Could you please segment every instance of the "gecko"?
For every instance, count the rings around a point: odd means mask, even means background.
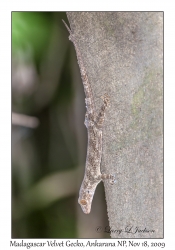
[[[85,169],[84,177],[80,188],[78,202],[82,209],[85,214],[89,214],[91,210],[92,201],[97,185],[102,181],[109,180],[110,184],[114,184],[116,182],[115,175],[102,173],[100,168],[102,155],[102,131],[105,115],[106,108],[109,106],[109,98],[106,93],[103,97],[103,103],[98,114],[96,114],[95,104],[94,103],[91,85],[88,79],[87,74],[82,58],[76,39],[74,35],[71,30],[65,22],[66,21],[62,20],[67,29],[69,33],[69,40],[73,42],[75,49],[80,70],[80,72],[84,88],[85,96],[86,112],[85,117],[85,121],[84,123],[87,129],[88,133],[88,142]]]

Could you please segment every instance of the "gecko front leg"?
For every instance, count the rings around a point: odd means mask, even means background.
[[[89,214],[90,213],[93,199],[97,185],[102,181],[110,180],[110,182],[109,183],[113,185],[115,182],[116,184],[115,175],[105,174],[101,174],[95,179],[90,180],[85,174],[79,193],[78,203],[80,204],[80,205],[82,209],[85,214]]]

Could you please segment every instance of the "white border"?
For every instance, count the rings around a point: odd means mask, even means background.
[[[1,3],[0,28],[0,61],[0,85],[1,83],[0,96],[0,152],[0,195],[1,199],[0,206],[0,245],[1,249],[10,249],[11,231],[11,11],[51,11],[55,10],[60,11],[70,10],[83,11],[136,11],[164,11],[165,25],[165,34],[164,32],[165,40],[165,68],[164,97],[165,103],[164,107],[165,117],[165,138],[165,150],[164,154],[165,160],[165,208],[165,225],[164,240],[153,240],[156,242],[162,241],[166,243],[165,249],[172,249],[175,244],[175,232],[174,228],[175,218],[175,208],[174,195],[175,189],[174,185],[175,181],[174,175],[175,171],[175,148],[174,144],[175,112],[174,104],[175,96],[174,90],[175,88],[175,57],[174,53],[175,41],[175,30],[174,26],[175,22],[174,8],[175,4],[172,0],[162,1],[154,0],[141,1],[137,0],[109,1],[96,1],[92,0],[84,1],[35,1],[21,1],[9,0]],[[145,240],[136,240],[136,242],[142,242]],[[146,249],[140,247],[138,249]],[[37,240],[32,240],[33,242]]]

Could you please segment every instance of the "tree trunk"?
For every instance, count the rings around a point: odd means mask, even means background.
[[[97,114],[102,104],[101,96],[107,93],[110,97],[110,108],[108,108],[103,129],[103,152],[101,168],[103,172],[105,172],[116,175],[117,183],[111,186],[107,181],[104,183],[110,229],[112,238],[159,238],[163,237],[163,154],[162,150],[163,146],[163,45],[163,12],[68,12],[67,14],[73,34],[74,34],[78,43],[91,85],[96,106]]]

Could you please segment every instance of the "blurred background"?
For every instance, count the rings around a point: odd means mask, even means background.
[[[69,24],[65,12],[12,12],[12,238],[110,238],[109,233],[105,233],[104,230],[95,230],[99,225],[103,228],[108,225],[104,191],[102,183],[99,186],[95,195],[92,207],[92,212],[88,215],[83,214],[77,202],[79,189],[82,181],[86,156],[87,138],[87,133],[84,123],[85,110],[84,93],[76,57],[75,51],[72,44],[68,39],[68,33],[62,22],[62,18]]]

